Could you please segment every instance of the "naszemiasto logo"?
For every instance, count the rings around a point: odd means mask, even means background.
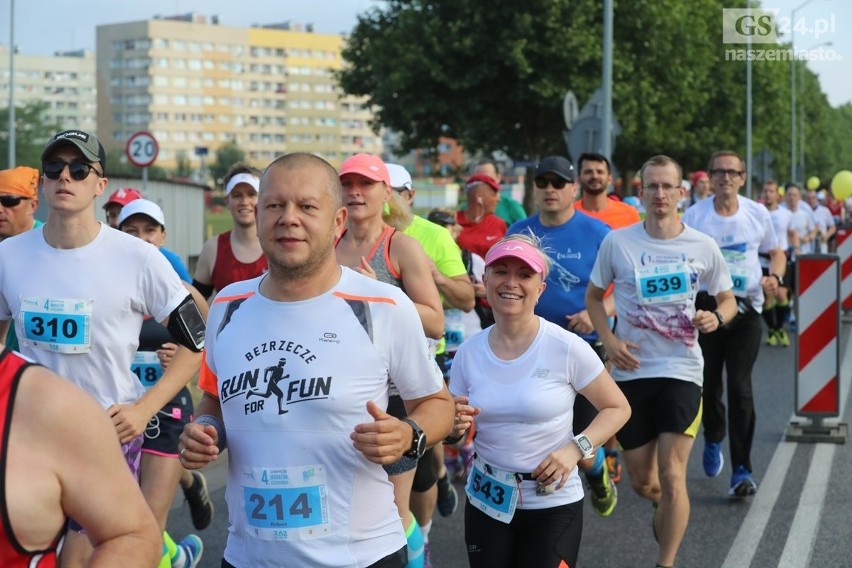
[[[285,406],[296,403],[327,399],[331,393],[332,377],[296,377],[287,372],[287,357],[281,355],[275,365],[250,368],[220,382],[220,402],[224,403],[233,399],[244,398],[244,411],[246,415],[264,411],[271,399],[275,399],[277,414],[282,415],[288,412]],[[286,341],[269,341],[261,344],[246,353],[246,360],[254,362],[259,354],[274,351],[289,352],[309,365],[316,360],[316,356],[310,350],[299,344]]]

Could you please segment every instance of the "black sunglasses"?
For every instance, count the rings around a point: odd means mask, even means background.
[[[0,198],[0,205],[6,208],[13,208],[18,206],[24,200],[29,199],[21,196],[9,195],[2,195]]]
[[[44,175],[48,178],[54,180],[59,178],[66,166],[68,166],[71,177],[78,181],[86,179],[93,170],[99,178],[104,175],[90,164],[86,162],[77,161],[67,162],[60,160],[49,161],[43,162],[42,167]]]
[[[565,180],[561,178],[543,178],[535,178],[534,180],[535,186],[539,189],[546,189],[549,183],[554,189],[560,190],[564,188],[568,183],[574,183]]]

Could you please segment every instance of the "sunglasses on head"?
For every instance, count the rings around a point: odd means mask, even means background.
[[[78,181],[86,179],[91,171],[94,171],[98,177],[103,177],[103,174],[87,162],[77,161],[67,162],[60,160],[43,161],[42,169],[45,176],[50,179],[58,179],[67,165],[70,174],[73,179]]]
[[[24,200],[29,199],[21,196],[9,195],[2,195],[0,198],[0,205],[6,208],[13,208],[18,206]]]
[[[540,189],[545,189],[550,185],[555,189],[560,190],[564,188],[566,184],[571,183],[561,178],[536,178],[534,181],[536,187]]]

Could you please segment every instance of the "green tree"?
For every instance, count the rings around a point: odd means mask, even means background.
[[[193,169],[189,158],[186,152],[182,150],[177,152],[176,159],[176,166],[174,170],[174,176],[177,178],[188,178],[192,175]]]
[[[15,108],[15,158],[16,164],[8,165],[8,150],[9,144],[8,135],[9,115],[7,106],[0,111],[0,169],[6,169],[16,166],[28,166],[40,169],[41,164],[40,155],[49,138],[61,129],[60,124],[47,120],[48,103],[43,101],[34,101]]]
[[[220,185],[229,168],[235,163],[245,161],[246,156],[245,152],[241,149],[235,141],[230,141],[221,145],[217,151],[215,159],[209,166],[210,174],[216,184]]]

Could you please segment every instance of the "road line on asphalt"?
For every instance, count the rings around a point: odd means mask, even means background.
[[[818,530],[820,518],[825,500],[832,462],[836,449],[836,443],[821,443],[816,445],[807,476],[800,496],[798,505],[778,566],[788,568],[807,568],[810,564],[810,559]]]
[[[810,559],[813,540],[816,536],[827,488],[827,484],[836,445],[817,444],[794,518],[779,565],[788,568],[806,568]],[[772,511],[781,493],[781,489],[798,443],[784,441],[783,435],[770,462],[765,476],[723,564],[727,568],[749,568],[762,538]],[[840,417],[844,416],[852,378],[852,372],[842,373],[852,367],[852,332],[847,339],[840,370]],[[795,545],[790,538],[792,534],[796,534]],[[793,413],[790,421],[800,418]],[[808,546],[802,546],[806,541]]]

